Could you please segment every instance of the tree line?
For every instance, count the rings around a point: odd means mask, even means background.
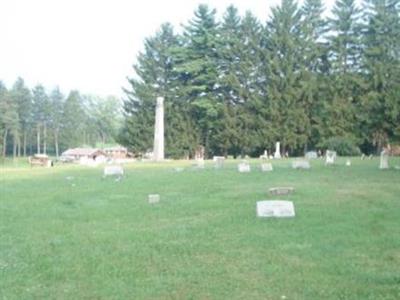
[[[78,90],[73,90],[65,97],[58,87],[48,92],[41,83],[30,89],[26,86],[22,78],[18,78],[9,90],[0,80],[0,129],[1,139],[0,148],[3,159],[6,155],[23,156],[35,154],[53,154],[58,157],[64,149],[85,145],[94,146],[99,143],[113,143],[121,121],[121,106],[118,99],[111,96],[103,98],[91,95],[81,95]]]
[[[371,152],[380,149],[385,143],[400,141],[400,25],[399,20],[400,0],[365,0],[360,7],[352,0],[337,0],[328,19],[324,17],[324,8],[321,0],[306,0],[300,7],[295,0],[282,0],[280,5],[272,9],[270,19],[263,25],[249,10],[242,17],[234,6],[228,6],[221,20],[217,20],[216,10],[202,4],[195,10],[193,18],[177,34],[171,24],[166,23],[152,36],[145,40],[144,49],[138,56],[134,68],[135,74],[130,78],[124,105],[125,120],[118,140],[136,152],[144,152],[152,148],[156,97],[164,96],[165,120],[166,155],[173,157],[193,156],[198,145],[204,145],[207,155],[259,155],[266,149],[272,150],[276,141],[281,141],[282,152],[297,156],[308,149],[331,148],[345,154],[355,154],[360,151]]]

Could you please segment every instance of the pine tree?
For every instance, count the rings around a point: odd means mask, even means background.
[[[210,143],[210,137],[216,132],[215,123],[219,116],[219,107],[218,100],[216,96],[216,87],[218,73],[217,68],[217,41],[218,25],[215,19],[216,10],[211,10],[207,5],[199,5],[194,17],[185,28],[183,42],[183,47],[176,55],[176,66],[174,69],[177,78],[180,82],[180,86],[178,93],[181,100],[189,104],[189,113],[193,119],[193,123],[197,125],[195,130],[200,138],[199,142],[205,146],[207,155],[211,154]]]
[[[70,92],[64,103],[62,113],[62,126],[60,146],[64,149],[83,145],[85,142],[85,127],[84,125],[86,118],[85,112],[82,103],[82,98],[79,92],[75,90]]]
[[[326,117],[320,126],[325,128],[321,138],[321,142],[332,137],[336,138],[339,137],[344,138],[352,142],[356,142],[358,133],[357,129],[359,126],[357,119],[356,108],[358,104],[360,96],[360,52],[361,54],[359,25],[360,11],[357,7],[354,0],[337,0],[332,11],[333,16],[329,21],[330,36],[329,37],[329,59],[331,73],[329,77],[330,85],[328,100],[324,108]]]
[[[125,91],[128,98],[124,103],[125,121],[124,127],[119,137],[119,141],[128,146],[136,152],[145,152],[153,147],[154,121],[156,98],[160,96],[164,97],[165,119],[166,154],[177,157],[185,153],[194,151],[193,134],[192,125],[187,116],[187,107],[185,102],[181,98],[177,96],[181,88],[180,84],[176,79],[176,75],[174,70],[176,58],[175,57],[182,49],[177,37],[173,31],[173,27],[168,23],[162,25],[160,29],[153,37],[146,39],[144,52],[139,54],[138,59],[138,63],[134,66],[136,77],[129,80],[131,88]]]
[[[40,134],[46,130],[43,129],[47,126],[46,124],[48,117],[48,97],[45,90],[43,86],[39,84],[33,90],[33,119],[36,126],[36,134],[37,144],[36,148],[39,155],[41,152],[41,140],[42,134]]]
[[[13,99],[11,94],[4,85],[0,80],[0,131],[2,134],[2,155],[4,159],[7,152],[7,142],[10,135],[14,143],[13,152],[14,159],[16,155],[16,150],[15,145],[20,132],[20,126],[19,121],[18,108],[17,104]]]
[[[367,136],[368,140],[372,141],[379,151],[383,144],[391,140],[400,140],[400,102],[399,98],[400,92],[400,1],[396,0],[370,0],[366,2],[367,7],[365,24],[363,34],[364,49],[362,63],[363,61],[364,76],[367,84],[365,96],[363,98],[363,106],[366,110],[364,114],[363,124],[367,129]]]
[[[22,155],[21,154],[21,139],[22,141],[23,155],[26,156],[27,142],[28,135],[31,130],[32,122],[32,96],[30,90],[26,87],[23,79],[19,77],[14,84],[11,91],[10,91],[12,99],[16,103],[18,112],[18,117],[20,121],[20,125],[22,138],[19,135],[16,140],[18,149],[18,156]]]
[[[52,90],[52,91],[50,95],[50,104],[51,108],[50,119],[50,126],[53,132],[55,152],[57,159],[59,156],[59,142],[60,132],[62,125],[63,110],[64,100],[64,96],[61,92],[58,86]]]
[[[304,146],[307,140],[308,133],[306,128],[309,126],[305,107],[301,101],[302,85],[302,79],[303,55],[301,47],[302,42],[301,37],[301,13],[293,0],[283,0],[281,6],[272,9],[272,19],[267,25],[267,52],[266,56],[268,60],[268,82],[267,91],[269,99],[269,121],[272,125],[271,131],[275,140],[280,141],[282,146],[282,151],[295,150]]]

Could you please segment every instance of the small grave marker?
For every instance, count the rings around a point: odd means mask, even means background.
[[[250,170],[250,166],[248,162],[243,162],[239,164],[238,165],[238,171],[241,173],[246,173],[250,172],[251,168]]]
[[[148,197],[148,203],[151,204],[159,203],[160,199],[160,195],[158,194],[149,194]]]
[[[123,166],[117,165],[108,165],[104,167],[104,169],[103,178],[109,176],[116,176],[121,177],[124,175],[124,171],[122,167]]]
[[[292,162],[292,168],[295,169],[310,169],[311,167],[309,161],[305,160],[296,160]]]
[[[293,217],[295,216],[295,212],[293,202],[289,201],[275,200],[265,200],[263,201],[258,201],[257,204],[256,209],[258,218],[259,217],[278,217],[276,218],[285,217]]]
[[[294,188],[292,187],[272,187],[274,188],[270,188],[269,191],[271,195],[288,195],[294,192]]]
[[[271,163],[262,163],[261,166],[261,171],[264,172],[268,172],[273,171],[273,167]]]

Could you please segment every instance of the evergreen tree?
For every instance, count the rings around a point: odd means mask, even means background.
[[[47,127],[48,113],[49,102],[48,97],[45,90],[43,86],[39,84],[33,90],[33,119],[36,126],[36,137],[37,141],[36,148],[39,155],[41,152],[41,139],[42,135],[41,133],[47,131],[43,128]],[[45,151],[42,152],[45,153]]]
[[[383,144],[391,140],[400,140],[400,102],[399,98],[400,92],[400,0],[370,0],[366,2],[367,8],[363,39],[364,44],[363,59],[363,72],[367,86],[365,95],[363,98],[363,105],[365,111],[362,125],[367,129],[367,140],[372,140],[378,151],[380,150]]]
[[[302,43],[301,36],[301,13],[293,0],[283,0],[280,6],[272,9],[272,16],[271,20],[267,25],[267,52],[266,56],[268,60],[268,82],[267,91],[269,99],[269,121],[272,125],[271,131],[275,140],[281,142],[283,153],[287,150],[295,150],[305,145],[307,139],[308,133],[306,128],[309,126],[306,110],[301,100],[302,88],[302,82],[303,54],[301,47]]]
[[[23,155],[26,156],[27,142],[28,134],[30,133],[32,124],[32,96],[30,90],[26,87],[23,79],[19,77],[14,84],[11,91],[11,96],[14,102],[17,105],[18,117],[20,124],[22,138],[19,135],[16,139],[18,150],[18,156],[22,155],[21,154],[21,146],[23,150]],[[21,145],[21,139],[23,144]]]
[[[60,130],[62,126],[63,113],[64,97],[59,88],[60,87],[57,87],[52,90],[50,97],[51,110],[50,117],[50,125],[53,133],[54,141],[55,152],[57,159],[59,156],[59,144]]]
[[[176,79],[175,68],[176,55],[181,52],[182,48],[177,37],[174,33],[171,24],[162,24],[161,28],[154,37],[146,39],[144,52],[139,54],[138,58],[138,62],[134,67],[137,77],[129,80],[131,87],[125,91],[128,98],[124,103],[125,121],[124,128],[119,137],[120,142],[128,146],[137,152],[145,152],[152,149],[153,142],[155,107],[157,97],[164,96],[165,120],[166,154],[176,157],[182,156],[185,152],[193,152],[195,148],[194,137],[192,127],[192,123],[187,116],[188,111],[186,104],[178,95],[180,91],[181,87],[179,83]]]
[[[86,117],[84,109],[82,104],[82,100],[81,96],[78,91],[71,91],[65,101],[63,106],[62,123],[61,139],[60,144],[63,149],[80,146],[85,143],[85,137],[84,135],[85,131],[84,124]]]
[[[321,137],[321,143],[332,137],[341,137],[353,142],[357,141],[357,128],[359,127],[356,110],[360,95],[360,55],[361,51],[360,46],[360,40],[359,23],[360,11],[357,7],[354,0],[337,0],[332,11],[333,16],[329,21],[330,36],[329,37],[329,59],[331,66],[331,73],[329,77],[330,84],[329,97],[324,109],[326,118],[324,118],[321,127],[325,127],[324,133]]]
[[[190,113],[193,123],[197,125],[193,132],[197,132],[200,137],[199,143],[205,146],[206,153],[210,155],[210,137],[215,133],[216,129],[214,125],[219,116],[219,104],[216,95],[218,70],[217,69],[217,41],[218,25],[215,18],[216,11],[211,9],[206,5],[199,5],[194,17],[185,28],[183,42],[183,48],[175,55],[177,64],[174,70],[177,77],[181,84],[178,93],[181,100],[189,104],[188,112]]]

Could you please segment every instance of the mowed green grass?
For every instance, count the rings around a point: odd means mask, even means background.
[[[252,173],[246,174],[238,173],[235,161],[228,162],[223,170],[214,170],[210,161],[202,172],[193,170],[188,162],[167,162],[163,164],[135,163],[125,167],[126,177],[118,183],[110,178],[102,179],[102,168],[91,169],[78,166],[57,166],[53,168],[3,167],[0,171],[0,299],[375,299],[400,299],[400,169],[378,170],[379,158],[364,161],[353,157],[351,167],[345,167],[345,158],[341,158],[336,166],[325,167],[322,160],[312,160],[312,170],[304,171],[290,169],[290,160],[273,161],[274,172],[262,173],[256,160],[251,161]],[[293,186],[297,190],[289,198],[295,205],[296,217],[288,219],[256,219],[255,207],[256,201],[270,199],[288,199],[268,196],[267,190],[275,186]],[[159,193],[162,201],[154,206],[147,203],[147,195]],[[391,165],[400,165],[400,158],[391,158]],[[174,172],[173,167],[185,167],[183,172]]]

